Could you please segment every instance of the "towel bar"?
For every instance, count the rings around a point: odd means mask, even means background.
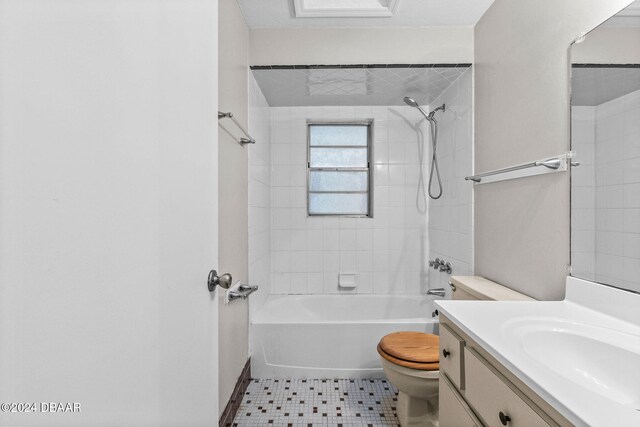
[[[254,144],[256,143],[255,139],[251,137],[249,133],[233,115],[233,113],[229,112],[224,112],[218,111],[218,119],[229,118],[233,121],[236,125],[247,137],[241,137],[238,142],[242,145],[249,144]]]
[[[482,184],[510,179],[525,177],[548,173],[566,171],[569,165],[574,166],[579,166],[578,162],[571,162],[571,160],[576,154],[571,151],[559,156],[518,165],[466,177],[465,180],[473,181],[478,184]]]

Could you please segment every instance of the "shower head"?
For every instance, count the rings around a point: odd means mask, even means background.
[[[419,108],[419,104],[413,99],[409,97],[404,97],[403,99],[406,104],[410,106],[415,108]]]
[[[440,110],[445,111],[445,104],[443,104],[435,109],[428,113],[413,99],[409,97],[405,96],[403,99],[404,102],[411,107],[417,108],[425,117],[427,120],[432,121],[434,120],[435,113]]]
[[[433,120],[433,116],[428,115],[426,111],[413,99],[409,97],[404,97],[403,99],[405,103],[411,107],[416,108],[421,112],[426,119],[430,121]]]

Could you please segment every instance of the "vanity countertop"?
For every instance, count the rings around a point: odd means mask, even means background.
[[[569,277],[567,281],[566,299],[562,301],[436,301],[437,309],[566,418],[577,426],[640,426],[640,295],[591,282]]]

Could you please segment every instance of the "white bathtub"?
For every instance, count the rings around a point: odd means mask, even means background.
[[[431,318],[434,307],[432,298],[424,296],[371,295],[318,295],[300,296],[272,295],[253,317],[251,324],[252,332],[252,376],[256,378],[384,378],[376,347],[381,337],[393,331],[417,331],[438,334],[437,318]]]

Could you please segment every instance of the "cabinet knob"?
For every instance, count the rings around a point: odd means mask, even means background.
[[[510,417],[503,412],[499,412],[499,417],[502,425],[506,426],[511,420]]]
[[[450,355],[450,352],[448,350],[444,349],[443,349],[442,353],[445,359],[446,358]]]

